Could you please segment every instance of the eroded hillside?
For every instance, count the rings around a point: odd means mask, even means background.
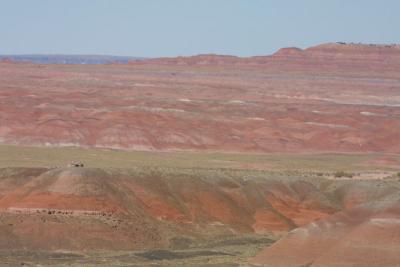
[[[244,58],[226,56],[206,55],[184,58],[165,58],[131,62],[127,65],[116,64],[102,65],[45,65],[6,62],[0,63],[0,143],[45,146],[80,146],[117,148],[135,150],[185,150],[259,152],[319,152],[323,151],[358,152],[400,152],[400,100],[398,92],[400,88],[400,50],[398,46],[385,46],[342,44],[325,44],[304,50],[292,48],[283,49],[271,56]]]
[[[35,262],[51,261],[51,253],[63,251],[58,262],[97,261],[99,257],[64,253],[71,251],[82,253],[92,253],[96,251],[108,251],[103,260],[112,262],[113,257],[126,263],[144,262],[156,264],[161,259],[177,260],[176,264],[204,263],[206,257],[225,266],[235,266],[239,262],[245,263],[264,247],[268,247],[252,260],[251,264],[269,264],[273,266],[299,266],[298,262],[306,264],[312,263],[316,266],[333,266],[339,262],[347,264],[358,263],[366,255],[377,263],[369,266],[377,266],[381,263],[398,261],[398,256],[395,252],[398,228],[399,179],[394,176],[379,180],[332,179],[315,174],[284,174],[262,171],[223,169],[187,169],[144,167],[129,169],[70,168],[0,168],[0,251],[15,251],[19,256],[0,256],[15,263],[18,258],[29,259]],[[334,255],[347,251],[349,256],[339,258]],[[364,249],[360,243],[369,245]],[[35,255],[26,254],[26,249]],[[132,250],[135,254],[125,254]]]

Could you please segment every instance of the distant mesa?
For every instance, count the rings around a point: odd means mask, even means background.
[[[31,55],[0,55],[0,62],[5,60],[15,62],[27,62],[43,64],[135,64],[152,64],[175,65],[243,65],[265,64],[278,58],[292,58],[301,57],[312,58],[322,53],[337,54],[347,53],[366,54],[370,55],[375,54],[383,55],[387,53],[393,55],[395,54],[400,55],[400,45],[396,44],[374,44],[348,43],[339,41],[335,43],[327,43],[311,47],[303,50],[296,47],[289,47],[280,49],[275,53],[270,55],[247,57],[239,57],[231,55],[203,54],[192,56],[165,57],[155,58],[150,58],[123,56],[91,55],[39,55],[35,54]]]
[[[290,47],[286,48],[283,48],[277,51],[273,56],[300,56],[304,55],[302,49],[295,47]]]
[[[335,43],[327,43],[311,47],[304,50],[296,47],[291,47],[279,49],[275,54],[263,56],[241,57],[225,55],[209,54],[192,56],[169,58],[157,58],[141,60],[133,60],[129,61],[130,64],[171,65],[185,65],[189,66],[194,65],[234,65],[232,66],[240,65],[245,66],[274,64],[278,61],[287,64],[293,63],[298,64],[320,64],[322,59],[324,64],[329,64],[332,59],[331,64],[350,64],[355,63],[347,60],[367,61],[370,60],[392,61],[396,58],[400,58],[400,45],[392,44],[387,45],[369,44],[360,44],[340,42]],[[341,62],[336,60],[342,60]]]

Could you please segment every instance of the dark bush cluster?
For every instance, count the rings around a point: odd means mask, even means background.
[[[344,171],[339,171],[335,172],[334,176],[337,178],[344,178],[342,177],[349,178],[353,178],[354,174],[353,173],[349,173]]]

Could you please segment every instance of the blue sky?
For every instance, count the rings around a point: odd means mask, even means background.
[[[147,57],[189,55],[208,53],[229,54],[243,56],[270,54],[282,47],[295,46],[303,48],[325,42],[337,41],[375,43],[400,43],[400,1],[396,0],[108,0],[0,0],[0,54],[26,54],[35,53],[66,54],[97,54],[143,56]]]

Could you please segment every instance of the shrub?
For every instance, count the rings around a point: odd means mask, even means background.
[[[353,178],[354,174],[353,173],[349,173],[344,171],[338,171],[334,173],[334,177],[337,178],[342,178],[344,177],[349,178]]]

